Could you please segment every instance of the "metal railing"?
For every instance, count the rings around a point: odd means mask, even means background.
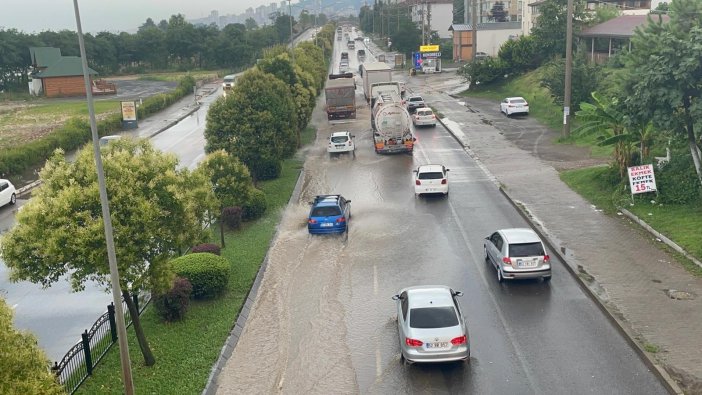
[[[97,365],[117,341],[115,310],[114,304],[110,303],[107,307],[107,312],[100,316],[89,330],[85,330],[81,335],[81,340],[72,347],[59,362],[55,362],[51,369],[67,393],[73,394],[86,379],[90,376]],[[151,300],[150,293],[132,295],[135,305],[140,315]],[[129,327],[132,323],[131,315],[124,300],[122,300],[126,326]]]

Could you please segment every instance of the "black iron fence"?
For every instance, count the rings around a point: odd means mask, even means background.
[[[81,335],[81,340],[72,347],[64,356],[60,362],[55,362],[52,370],[67,393],[73,394],[79,387],[92,373],[96,366],[117,340],[117,330],[114,304],[107,305],[107,312],[99,317],[89,330],[84,331]],[[140,315],[144,310],[152,298],[149,293],[132,295],[134,302]],[[129,327],[132,323],[131,315],[123,299],[122,304],[126,326]]]

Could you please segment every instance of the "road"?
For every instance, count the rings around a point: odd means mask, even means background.
[[[382,394],[428,393],[555,394],[570,393],[663,394],[665,389],[554,256],[552,282],[532,281],[498,283],[495,271],[483,261],[482,239],[497,228],[529,226],[498,191],[496,184],[443,127],[416,129],[417,143],[414,155],[378,156],[372,149],[368,106],[360,105],[356,120],[327,122],[321,98],[312,119],[319,130],[315,146],[308,151],[301,197],[285,214],[270,254],[266,274],[245,328],[232,355],[217,380],[219,394],[248,393],[359,393]],[[444,284],[465,292],[461,301],[469,325],[472,356],[469,364],[418,365],[406,367],[400,363],[394,301],[390,299],[400,288],[422,284]],[[310,237],[304,221],[314,194],[340,193],[352,200],[352,217],[348,237]],[[414,197],[410,170],[424,163],[440,163],[450,168],[450,197]],[[356,154],[329,157],[324,148],[331,131],[349,130],[356,135]],[[455,100],[441,92],[428,90],[427,100]],[[337,44],[334,65],[336,71],[341,50]],[[356,58],[349,50],[352,70],[357,69]],[[362,84],[358,84],[357,100],[362,103]],[[411,80],[407,86],[410,91],[419,89]]]

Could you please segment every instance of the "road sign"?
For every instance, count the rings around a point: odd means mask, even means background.
[[[646,165],[627,167],[630,186],[631,195],[656,191],[657,189],[655,180],[654,169],[652,164]]]
[[[421,46],[420,47],[420,52],[437,52],[440,50],[440,46],[438,45],[423,45]]]

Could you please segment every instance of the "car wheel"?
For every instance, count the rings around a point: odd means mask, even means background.
[[[9,204],[12,205],[16,204],[16,195],[13,193],[11,196],[11,198]]]
[[[489,256],[487,250],[487,249],[484,245],[484,258],[486,262],[489,262],[490,261]]]
[[[551,278],[551,276],[546,276],[548,277],[543,277],[544,282],[550,282]]]
[[[404,366],[408,366],[410,365],[409,361],[405,358],[403,353],[401,351],[400,357],[400,361],[403,367]]]
[[[504,280],[501,269],[498,266],[497,271],[497,279],[499,283],[502,283]]]

